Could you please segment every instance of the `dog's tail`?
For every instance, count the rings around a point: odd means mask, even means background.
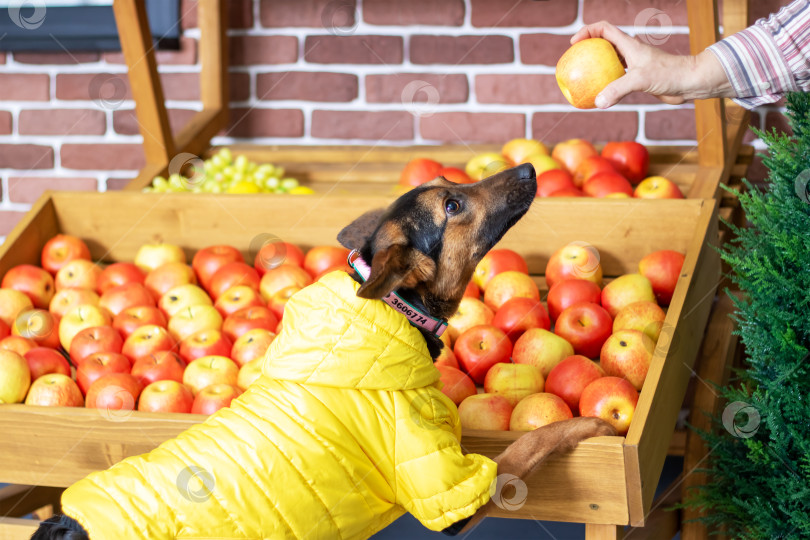
[[[89,536],[82,526],[75,519],[62,515],[56,515],[42,522],[40,526],[32,536],[30,540],[89,540]]]

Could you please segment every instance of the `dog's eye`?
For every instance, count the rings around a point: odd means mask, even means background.
[[[446,213],[451,215],[458,213],[461,209],[461,205],[459,201],[452,199],[448,199],[445,203],[445,207]]]

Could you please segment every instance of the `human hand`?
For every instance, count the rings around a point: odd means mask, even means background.
[[[601,37],[611,42],[627,68],[626,74],[608,85],[597,97],[595,103],[598,108],[607,108],[614,105],[631,92],[639,91],[651,94],[668,104],[680,104],[689,99],[703,99],[713,97],[734,97],[730,84],[720,63],[710,51],[704,51],[696,56],[687,55],[683,56],[670,54],[642,42],[626,34],[610,23],[603,21],[582,27],[571,39],[572,44],[587,38]]]

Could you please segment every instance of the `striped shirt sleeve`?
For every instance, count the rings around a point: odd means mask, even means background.
[[[749,109],[761,105],[776,102],[786,93],[792,91],[810,91],[810,0],[796,0],[768,18],[759,20],[752,26],[713,45],[709,49],[719,60],[737,96],[734,101]]]

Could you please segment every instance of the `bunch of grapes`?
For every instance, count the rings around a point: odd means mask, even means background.
[[[244,155],[234,157],[229,148],[224,148],[202,163],[202,170],[192,164],[189,166],[190,172],[186,175],[175,173],[166,178],[159,176],[155,177],[151,186],[144,188],[144,192],[162,193],[166,192],[247,193],[271,193],[310,194],[314,192],[311,188],[299,185],[298,179],[284,176],[285,168],[267,163],[259,164],[251,161]]]

